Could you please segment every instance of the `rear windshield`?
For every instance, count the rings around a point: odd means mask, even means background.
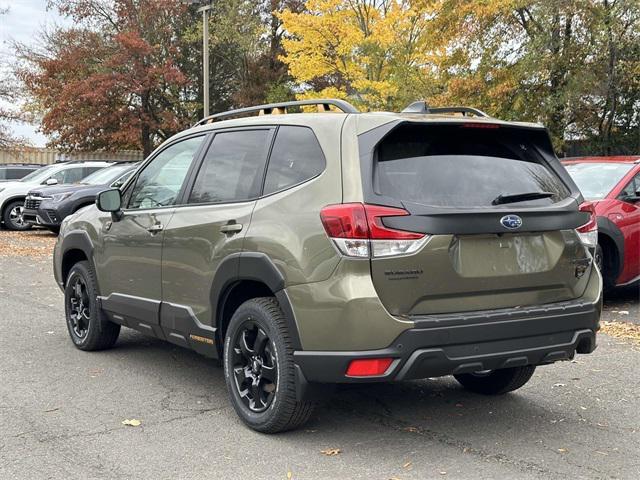
[[[473,207],[512,208],[516,206],[542,206],[551,204],[567,197],[571,193],[561,180],[545,163],[535,145],[531,143],[527,131],[504,128],[470,128],[458,124],[454,125],[403,125],[384,138],[377,148],[376,160],[375,189],[378,194],[410,202],[439,207]],[[496,203],[496,198],[533,193],[546,198],[524,199]]]

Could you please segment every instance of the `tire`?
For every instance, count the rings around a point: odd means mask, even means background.
[[[606,292],[611,292],[615,287],[615,279],[611,277],[613,268],[611,266],[612,259],[615,259],[615,254],[608,249],[606,250],[598,243],[594,255],[594,261],[601,273],[603,284],[603,290]]]
[[[454,375],[455,379],[466,389],[473,392],[486,395],[501,395],[518,389],[527,383],[530,379],[535,371],[535,366],[530,365],[526,366],[495,370],[488,373],[475,373]]]
[[[257,431],[265,433],[275,433],[294,429],[305,423],[311,415],[314,406],[312,402],[296,400],[296,378],[291,339],[287,330],[283,314],[276,299],[269,297],[262,297],[246,301],[237,309],[231,319],[225,336],[223,362],[226,383],[231,402],[237,414],[246,425]]]
[[[87,261],[82,261],[75,264],[69,272],[64,291],[66,322],[71,340],[78,349],[86,351],[93,351],[107,349],[114,345],[119,335],[120,326],[108,320],[102,311],[98,310],[97,299],[97,292],[95,276],[91,267]]]
[[[19,231],[24,231],[32,228],[32,225],[25,223],[22,219],[22,212],[24,208],[24,201],[14,201],[9,203],[8,203],[3,212],[3,219],[5,227],[10,230]]]

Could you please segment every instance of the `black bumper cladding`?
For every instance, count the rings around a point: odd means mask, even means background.
[[[601,301],[595,304],[579,301],[533,307],[506,309],[465,314],[415,317],[415,327],[404,332],[387,348],[378,350],[347,352],[295,351],[294,358],[302,381],[328,383],[344,383],[386,381],[416,379],[528,365],[542,365],[573,358],[575,353],[591,353],[596,347],[596,332],[599,328]],[[347,377],[345,373],[352,359],[390,357],[395,359],[384,375],[372,377]]]

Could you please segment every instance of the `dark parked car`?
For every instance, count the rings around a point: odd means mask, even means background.
[[[597,218],[597,237],[596,262],[601,269],[605,287],[610,288],[640,283],[640,156],[635,156],[577,157],[564,159],[563,163],[586,199],[592,202]]]
[[[24,221],[32,225],[41,225],[55,232],[59,231],[60,224],[64,218],[80,209],[95,202],[96,195],[101,191],[107,188],[118,188],[126,181],[136,168],[136,164],[127,163],[119,163],[95,172],[85,178],[81,182],[69,185],[42,186],[27,193],[23,215]]]
[[[110,166],[114,162],[104,161],[77,161],[62,162],[45,166],[34,171],[20,180],[0,183],[0,217],[5,228],[12,230],[27,230],[33,226],[23,221],[23,215],[25,198],[28,192],[37,187],[46,185],[71,184],[79,181],[100,169]]]
[[[9,164],[4,164],[0,165],[0,182],[3,182],[19,180],[36,170],[43,166],[38,164],[20,163],[11,163]]]

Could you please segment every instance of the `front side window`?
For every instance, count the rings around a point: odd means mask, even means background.
[[[175,204],[190,166],[205,136],[197,136],[173,144],[162,151],[145,167],[137,178],[129,199],[128,208],[133,209],[143,209],[170,206]]]
[[[259,195],[262,182],[271,133],[269,130],[247,130],[217,133],[206,155],[196,179],[188,203],[212,203],[240,201],[255,198]]]
[[[298,184],[314,177],[321,173],[325,167],[325,158],[321,148],[312,130],[304,127],[288,126],[281,126],[278,131],[269,161],[265,182],[264,193],[269,194]]]
[[[637,173],[625,187],[620,194],[620,197],[633,197],[637,196],[638,192],[640,192],[640,173]]]

